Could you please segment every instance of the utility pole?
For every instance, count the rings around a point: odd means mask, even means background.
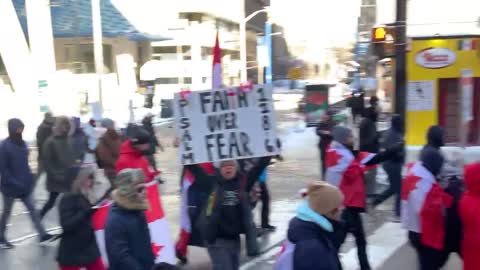
[[[400,115],[404,120],[406,115],[406,93],[407,89],[406,84],[406,46],[407,40],[406,36],[407,6],[407,0],[396,0],[396,17],[395,28],[396,32],[395,43],[395,105],[395,113]]]

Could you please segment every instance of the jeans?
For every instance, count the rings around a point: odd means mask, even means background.
[[[418,258],[419,266],[418,270],[440,270],[444,266],[448,259],[449,253],[443,250],[437,250],[433,248],[425,246],[421,243],[420,234],[413,232],[409,232],[408,236],[410,243],[416,251]]]
[[[104,270],[106,269],[104,265],[103,264],[102,259],[99,257],[97,260],[92,263],[88,265],[76,266],[60,266],[60,270],[79,270],[83,269],[90,270]]]
[[[208,246],[208,252],[210,256],[212,264],[212,270],[238,270],[240,265],[240,238],[236,239],[216,239],[215,243]]]
[[[264,227],[270,225],[269,219],[270,211],[270,197],[268,189],[266,182],[260,182],[261,196],[262,205],[261,216],[261,226]]]
[[[41,238],[46,235],[46,231],[41,223],[40,218],[35,208],[32,195],[29,195],[18,199],[20,199],[27,209],[34,226]],[[15,202],[15,198],[11,197],[3,196],[3,211],[0,220],[0,241],[6,241],[5,235],[7,224],[11,215],[12,210],[14,202]]]
[[[346,207],[342,213],[342,220],[344,223],[344,229],[343,233],[340,237],[340,243],[344,243],[348,233],[352,233],[355,239],[358,253],[358,258],[360,265],[361,270],[371,270],[368,260],[367,252],[366,248],[367,244],[364,230],[363,226],[363,222],[360,215],[360,210]]]
[[[374,205],[378,205],[382,203],[386,200],[391,196],[395,195],[394,213],[398,218],[400,215],[400,203],[401,199],[400,196],[402,176],[402,163],[394,162],[386,162],[382,165],[387,174],[390,184],[389,188],[377,196],[374,202]]]
[[[40,216],[43,218],[47,213],[49,211],[54,207],[56,201],[60,194],[61,193],[55,192],[51,192],[50,191],[48,200],[46,203],[43,207],[40,213]]]

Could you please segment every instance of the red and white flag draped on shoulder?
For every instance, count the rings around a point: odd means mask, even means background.
[[[146,189],[147,197],[149,204],[149,210],[144,212],[147,220],[150,233],[152,251],[156,258],[155,263],[165,262],[171,264],[175,264],[176,260],[174,250],[173,240],[171,239],[168,225],[162,206],[160,199],[157,182],[149,182]],[[108,261],[105,244],[105,228],[112,201],[106,202],[97,209],[92,218],[94,228],[97,242],[103,261],[106,267],[108,267]]]
[[[351,151],[343,145],[335,141],[333,141],[327,149],[326,164],[327,168],[325,181],[339,188],[345,196],[344,201],[344,206],[351,207],[365,208],[366,204],[365,188],[364,183],[364,172],[374,167],[364,165],[376,155],[374,154],[366,152],[361,152],[355,157]]]
[[[406,229],[412,232],[420,233],[422,244],[437,249],[443,249],[445,237],[445,217],[446,209],[452,206],[453,198],[445,192],[443,190],[436,181],[434,176],[423,166],[420,161],[409,166],[407,175],[402,183],[401,198],[402,209],[401,210],[401,219],[403,224]]]

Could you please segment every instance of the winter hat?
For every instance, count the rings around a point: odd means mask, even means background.
[[[150,137],[147,131],[141,127],[136,126],[131,130],[130,139],[133,145],[138,145],[150,143]]]
[[[125,169],[119,172],[115,180],[115,184],[116,188],[113,192],[112,195],[113,200],[120,206],[123,208],[133,210],[146,210],[149,206],[145,196],[141,195],[138,191],[139,186],[145,182],[145,175],[141,169]]]
[[[353,134],[351,129],[345,127],[339,126],[335,126],[332,131],[332,135],[334,140],[342,144],[346,145],[348,137],[352,136]]]
[[[308,185],[308,191],[307,191],[309,207],[317,213],[321,215],[325,215],[340,207],[342,204],[344,197],[342,193],[338,188],[323,181],[316,181]]]
[[[219,169],[224,166],[232,165],[236,167],[238,167],[238,163],[237,160],[222,160],[224,161],[219,161],[214,163],[214,167],[218,169]]]
[[[422,150],[422,151],[420,155],[420,159],[424,167],[434,175],[435,177],[439,175],[444,164],[444,158],[440,152],[440,151],[432,147],[427,147]]]
[[[115,125],[114,121],[108,118],[105,118],[101,120],[101,127],[108,129],[113,129]]]

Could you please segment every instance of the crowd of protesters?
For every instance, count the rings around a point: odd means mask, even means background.
[[[465,270],[476,269],[480,262],[475,255],[480,248],[480,163],[466,165],[463,173],[445,176],[447,164],[441,148],[444,144],[442,127],[432,126],[426,135],[428,142],[419,154],[418,161],[406,165],[404,120],[398,115],[392,116],[390,128],[381,136],[376,127],[379,112],[378,99],[372,97],[368,108],[362,110],[363,117],[359,122],[359,150],[355,146],[355,137],[351,128],[335,124],[333,111],[327,111],[317,129],[321,160],[321,177],[309,185],[295,216],[290,222],[284,247],[274,266],[275,270],[337,270],[342,268],[338,253],[348,234],[354,235],[360,270],[371,270],[367,251],[368,243],[361,214],[377,206],[390,197],[394,196],[393,222],[402,222],[408,233],[408,238],[418,257],[419,270],[440,270],[454,251],[462,257]],[[25,125],[17,118],[8,121],[9,136],[0,145],[0,168],[3,211],[0,220],[0,249],[15,248],[5,235],[15,199],[21,200],[27,209],[39,236],[39,242],[44,243],[60,239],[57,261],[61,270],[106,270],[104,259],[108,260],[109,270],[125,270],[178,269],[174,265],[155,263],[148,222],[144,212],[150,207],[146,195],[146,183],[155,182],[163,183],[155,159],[156,149],[164,150],[155,134],[151,115],[147,115],[140,125],[130,124],[123,133],[118,131],[113,121],[107,118],[82,124],[79,118],[57,117],[47,113],[37,132],[38,162],[38,175],[45,175],[48,199],[40,210],[35,209],[33,194],[36,180],[30,168],[28,147],[22,136]],[[187,245],[206,247],[214,270],[236,270],[240,268],[241,235],[245,235],[247,256],[259,256],[258,234],[275,230],[269,221],[269,195],[267,185],[267,168],[277,156],[190,165],[183,166],[181,185],[189,225],[188,231],[182,230],[175,248],[177,257],[182,264],[188,263]],[[106,258],[102,258],[91,219],[100,202],[106,198],[113,202],[105,226],[105,242]],[[58,236],[47,233],[41,222],[57,204],[62,233]],[[382,193],[376,193],[376,167],[379,163],[383,165],[390,184]],[[103,172],[110,187],[100,197],[94,186],[99,168]],[[262,222],[258,229],[255,225],[252,212],[258,197],[262,199]],[[457,164],[458,169],[462,170],[464,164]]]

